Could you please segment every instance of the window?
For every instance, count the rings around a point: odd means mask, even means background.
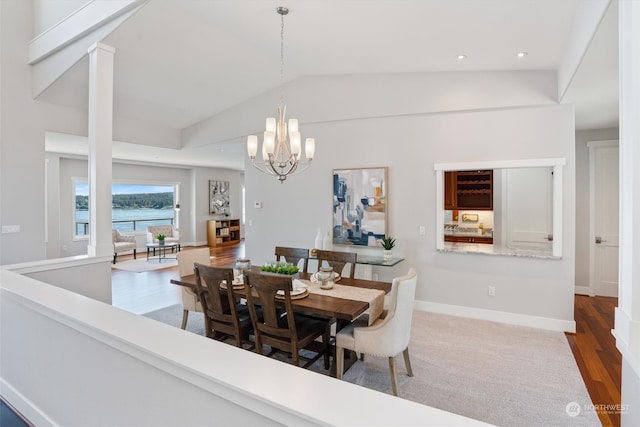
[[[122,232],[143,231],[150,225],[158,225],[175,224],[175,197],[177,185],[112,184],[112,227]],[[76,238],[86,237],[89,233],[89,203],[88,184],[86,180],[74,180],[75,210],[74,231]]]

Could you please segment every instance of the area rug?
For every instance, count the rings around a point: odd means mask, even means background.
[[[142,272],[151,271],[175,267],[177,266],[177,260],[174,258],[166,258],[159,262],[157,258],[150,258],[148,261],[145,256],[134,260],[119,261],[116,264],[112,264],[112,269],[134,272]]]
[[[601,426],[596,413],[589,409],[592,403],[565,337],[563,333],[431,313],[415,311],[413,319],[411,343],[409,347],[414,377],[407,377],[402,356],[396,358],[399,393],[402,398],[500,426]],[[357,361],[344,375],[344,380],[368,388],[391,394],[387,359],[367,356],[364,361]],[[182,316],[182,306],[176,305],[144,315],[179,328]],[[191,312],[186,330],[202,335],[204,331],[202,314]],[[310,369],[325,374],[321,359]]]

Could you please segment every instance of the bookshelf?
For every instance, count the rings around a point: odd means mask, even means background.
[[[238,244],[240,241],[240,219],[226,219],[224,220],[207,220],[207,234],[208,246],[213,247],[218,247]]]

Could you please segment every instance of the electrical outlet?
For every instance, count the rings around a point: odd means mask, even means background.
[[[419,235],[424,236],[426,233],[426,227],[424,226],[420,226],[419,229]]]
[[[495,286],[489,286],[488,289],[488,296],[492,296],[491,297],[495,296]]]

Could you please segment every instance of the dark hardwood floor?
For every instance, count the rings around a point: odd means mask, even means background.
[[[620,426],[621,420],[618,408],[621,403],[621,355],[615,346],[615,340],[611,332],[614,326],[614,310],[618,302],[617,298],[601,297],[591,297],[583,295],[575,295],[575,312],[576,334],[566,333],[567,338],[586,386],[603,426]]]
[[[585,384],[598,413],[603,426],[620,426],[620,415],[617,411],[608,409],[605,405],[619,405],[621,401],[620,393],[621,387],[621,356],[615,346],[615,340],[611,333],[614,317],[614,309],[617,305],[617,298],[595,297],[575,295],[575,308],[576,333],[566,335]],[[113,270],[112,278],[113,294],[113,305],[135,313],[141,314],[180,303],[180,296],[178,287],[169,283],[171,279],[177,277],[176,266],[165,269],[141,273]],[[213,265],[223,266],[234,264],[237,258],[245,257],[244,241],[237,245],[210,249]],[[133,258],[132,254],[118,257],[119,262]],[[187,247],[182,250],[189,250],[193,248]]]

